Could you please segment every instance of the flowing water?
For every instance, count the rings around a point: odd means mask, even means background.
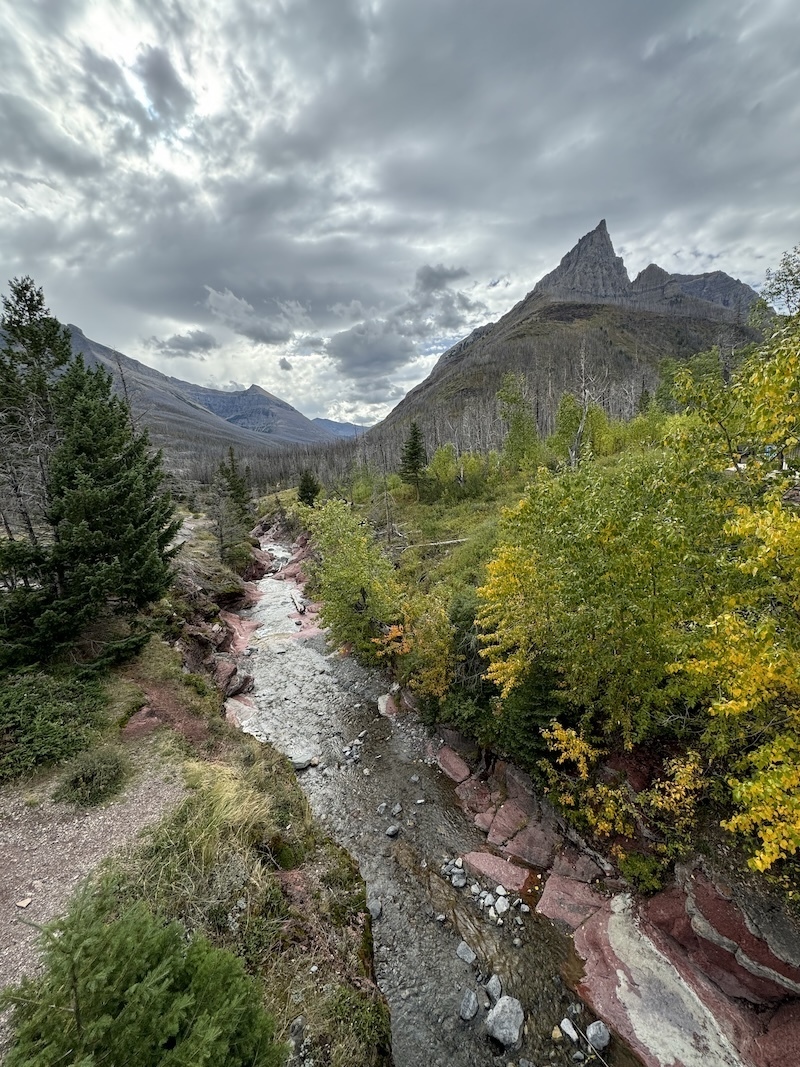
[[[391,1009],[394,1058],[398,1067],[476,1067],[487,1064],[571,1064],[577,1048],[568,1041],[553,1043],[551,1030],[567,1013],[582,1030],[590,1020],[562,978],[579,967],[569,940],[533,912],[512,909],[501,928],[482,914],[471,892],[472,878],[464,889],[455,889],[441,871],[443,863],[484,844],[484,837],[459,808],[452,784],[437,767],[425,728],[409,713],[390,718],[380,715],[377,700],[389,690],[386,678],[329,648],[323,635],[302,625],[292,595],[295,584],[269,577],[258,582],[260,600],[241,616],[257,624],[241,667],[254,677],[253,708],[241,714],[243,728],[261,740],[269,741],[300,765],[312,761],[298,776],[316,816],[359,863],[374,920],[373,925],[377,978]],[[483,1026],[489,999],[481,984],[494,973],[501,978],[504,992],[522,1001],[526,1020],[522,1047],[510,1053],[490,1043]],[[463,996],[469,988],[477,993],[480,1007],[476,1017],[467,1023],[458,1016]],[[613,1067],[627,1067],[638,1062],[614,1043],[602,1056]],[[475,951],[478,960],[470,967],[455,954],[462,939]],[[281,546],[263,545],[275,557],[286,560],[289,553]],[[391,825],[399,828],[395,837],[386,836]]]

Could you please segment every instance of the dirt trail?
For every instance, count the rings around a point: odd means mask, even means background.
[[[14,784],[0,791],[0,988],[35,972],[38,966],[37,933],[34,925],[42,925],[62,913],[72,892],[107,856],[133,842],[142,829],[155,823],[178,803],[186,791],[175,768],[152,758],[143,772],[136,776],[122,796],[102,806],[85,810],[50,800],[53,784],[50,778],[42,778],[37,786]],[[9,1037],[0,1018],[0,1060]]]

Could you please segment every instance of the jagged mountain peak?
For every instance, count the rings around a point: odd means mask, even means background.
[[[539,281],[531,295],[565,299],[614,300],[629,294],[631,283],[622,259],[615,254],[605,219],[601,219],[596,228],[580,238],[576,245],[563,257],[558,267]]]

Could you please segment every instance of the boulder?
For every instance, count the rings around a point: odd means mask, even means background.
[[[487,784],[471,776],[456,787],[456,794],[465,810],[480,814],[485,812],[491,807],[491,795]]]
[[[452,749],[445,745],[440,748],[436,757],[439,766],[444,773],[455,782],[460,783],[466,780],[470,775],[470,768],[462,758]]]
[[[470,852],[463,857],[464,865],[468,872],[477,877],[483,877],[496,884],[501,883],[510,891],[519,894],[525,890],[531,877],[531,872],[497,856],[486,852]]]
[[[457,947],[456,954],[461,960],[471,966],[475,963],[477,958],[476,954],[465,941],[462,940]]]
[[[490,807],[487,811],[479,813],[475,816],[474,822],[477,827],[485,832],[489,830],[495,815],[496,811],[495,807]]]
[[[599,1020],[592,1023],[587,1027],[586,1034],[587,1040],[593,1049],[601,1051],[607,1047],[610,1041],[611,1036],[608,1028],[604,1022]]]
[[[536,906],[536,911],[555,922],[566,925],[570,930],[576,930],[589,918],[607,905],[607,899],[586,884],[552,873],[547,879],[543,892]]]
[[[561,875],[582,882],[591,883],[601,878],[603,873],[598,865],[592,858],[572,847],[568,846],[558,853],[552,864],[551,873]]]
[[[555,829],[550,829],[538,821],[531,821],[519,832],[512,837],[503,848],[503,852],[535,867],[544,868],[550,868],[561,844],[561,838]]]
[[[493,1005],[499,1000],[502,995],[502,982],[500,978],[497,974],[493,974],[489,979],[485,988]]]
[[[399,710],[396,702],[394,698],[391,694],[384,694],[378,697],[377,704],[379,714],[386,717],[392,718],[396,716]]]
[[[524,1013],[521,1003],[515,998],[508,996],[502,996],[491,1009],[486,1020],[486,1028],[489,1035],[507,1048],[515,1048],[519,1043],[524,1020]]]
[[[533,781],[529,775],[512,764],[508,764],[505,771],[505,778],[507,793],[510,798],[533,797],[534,793]]]
[[[489,843],[495,845],[503,845],[521,829],[526,826],[533,809],[533,803],[531,798],[521,798],[517,800],[509,800],[502,804],[497,812],[489,830],[488,837]]]
[[[235,695],[228,690],[232,680],[237,673],[237,666],[231,660],[220,658],[214,662],[213,675],[214,683],[217,689],[227,696]]]
[[[560,1023],[560,1029],[573,1043],[577,1044],[579,1041],[579,1035],[574,1025],[570,1019],[566,1017],[563,1017]]]

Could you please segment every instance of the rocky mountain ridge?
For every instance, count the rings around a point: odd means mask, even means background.
[[[117,390],[127,397],[135,416],[149,428],[153,442],[164,450],[168,466],[177,471],[185,471],[190,463],[196,467],[198,456],[208,454],[212,469],[230,446],[247,457],[271,449],[334,443],[342,439],[324,420],[311,420],[285,401],[257,385],[238,391],[219,390],[193,384],[164,374],[134,359],[89,339],[77,326],[69,325],[73,351],[82,354],[89,365],[102,365],[111,373]]]
[[[686,316],[697,315],[740,323],[745,323],[750,307],[759,296],[751,287],[721,271],[692,275],[670,274],[654,263],[649,264],[632,282],[622,259],[615,254],[605,219],[602,219],[596,228],[583,236],[562,259],[558,267],[540,280],[524,301],[549,300],[611,303],[635,309],[662,310],[669,314]]]

